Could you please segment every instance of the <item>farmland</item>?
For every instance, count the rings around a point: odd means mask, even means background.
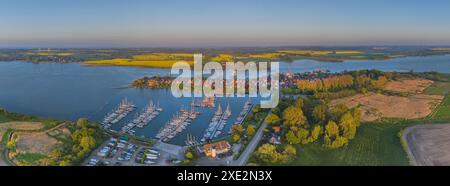
[[[290,62],[298,60],[309,60],[329,62],[343,62],[351,60],[380,60],[414,56],[425,56],[450,54],[449,48],[417,47],[271,47],[265,48],[249,47],[247,48],[201,48],[197,49],[187,48],[133,48],[111,49],[48,49],[44,50],[28,49],[0,50],[0,61],[18,61],[41,62],[58,62],[62,63],[75,62],[82,62],[87,65],[96,66],[129,66],[155,68],[166,68],[170,66],[175,62],[180,61],[192,62],[194,53],[202,53],[205,57],[205,61],[227,62],[232,61],[265,61],[269,62],[276,61]]]
[[[297,147],[300,154],[296,160],[290,165],[346,165],[344,166],[359,165],[384,166],[391,165],[404,166],[408,165],[408,160],[406,154],[402,148],[399,140],[398,133],[401,129],[410,125],[404,121],[388,121],[362,124],[362,125],[358,130],[358,136],[346,146],[340,149],[328,149],[317,143],[313,144],[303,145]]]
[[[131,59],[123,58],[117,58],[106,60],[97,60],[87,61],[83,64],[91,66],[132,66],[141,67],[162,68],[170,68],[174,64],[181,61],[186,62],[193,65],[193,54],[177,53],[172,54],[170,53],[153,53],[151,54],[134,55]]]

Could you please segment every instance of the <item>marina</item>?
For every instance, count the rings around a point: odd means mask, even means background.
[[[126,125],[122,127],[121,132],[122,133],[127,133],[131,135],[134,135],[136,131],[132,129],[135,127],[142,128],[148,125],[150,121],[151,121],[160,114],[163,110],[159,105],[160,104],[156,105],[151,101],[136,118]]]
[[[112,125],[117,123],[120,121],[136,109],[136,107],[133,103],[128,101],[126,97],[125,99],[123,99],[117,107],[116,109],[115,109],[111,112],[107,114],[101,123],[102,127],[106,129],[110,128]]]
[[[161,128],[159,132],[155,137],[160,140],[164,142],[168,142],[172,140],[176,135],[180,133],[184,130],[191,124],[193,120],[197,118],[199,114],[201,113],[194,110],[193,106],[190,111],[189,111],[182,109],[174,116],[172,118],[166,125]]]
[[[228,120],[231,115],[230,105],[228,104],[225,110],[222,113],[222,109],[221,105],[219,105],[217,110],[211,120],[207,129],[206,129],[202,139],[201,138],[201,142],[205,142],[213,139],[218,137],[222,132]]]
[[[243,109],[239,114],[235,121],[234,125],[237,125],[242,124],[245,118],[250,111],[251,111],[252,107],[252,102],[251,104],[250,100],[247,100],[244,104]],[[233,133],[232,132],[230,127],[230,129],[229,134]]]

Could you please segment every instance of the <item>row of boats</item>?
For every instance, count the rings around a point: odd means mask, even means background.
[[[252,108],[252,104],[249,100],[244,103],[243,110],[239,113],[238,117],[237,117],[235,122],[234,125],[238,125],[243,123],[245,118],[251,109]],[[227,133],[231,134],[232,132],[232,128],[229,129],[231,130]]]
[[[191,110],[186,110],[182,109],[178,112],[163,126],[155,137],[164,142],[170,141],[178,134],[185,130],[192,122],[195,119],[201,114],[193,109],[197,106],[197,105],[191,104]],[[229,103],[224,111],[220,103],[219,105],[202,137],[201,142],[209,141],[219,137],[222,133],[232,113],[231,111]],[[130,122],[121,128],[121,133],[127,133],[134,136],[135,132],[134,127],[142,128],[146,126],[164,110],[163,109],[151,101],[141,112],[137,113],[135,118]],[[129,102],[125,97],[114,110],[106,115],[102,123],[103,128],[107,129],[120,121],[132,112],[138,108],[131,102]],[[238,116],[234,124],[241,124],[252,107],[251,103],[249,100],[244,103],[243,109]],[[206,98],[200,106],[208,107],[209,106],[213,106],[215,98]],[[198,140],[191,136],[186,139],[186,145],[193,145],[198,144]]]
[[[167,142],[173,139],[176,135],[180,133],[187,128],[187,126],[191,124],[193,120],[197,118],[200,113],[201,112],[196,112],[193,106],[190,111],[189,111],[182,109],[164,126],[163,126],[155,137],[160,140],[164,142]]]
[[[131,122],[126,125],[122,127],[121,132],[123,133],[127,133],[131,135],[134,135],[136,131],[132,129],[135,127],[142,128],[148,125],[151,120],[152,120],[160,114],[163,110],[159,105],[155,105],[151,100],[150,103],[142,110],[138,116],[134,118]]]
[[[252,108],[252,104],[248,99],[244,104],[243,109],[240,113],[236,120],[235,124],[242,124],[246,116],[251,109]]]
[[[125,99],[120,102],[118,106],[114,110],[107,114],[101,123],[102,127],[106,129],[110,128],[112,125],[117,123],[124,118],[130,113],[134,111],[136,109],[136,105],[135,105],[131,102],[128,101],[126,97]]]
[[[213,138],[217,138],[222,132],[227,122],[227,121],[231,115],[231,112],[229,104],[228,103],[226,110],[224,111],[222,111],[221,105],[218,106],[218,110],[214,113],[214,115],[211,120],[208,127],[205,132],[203,137],[200,142],[204,142],[208,140],[212,140]]]

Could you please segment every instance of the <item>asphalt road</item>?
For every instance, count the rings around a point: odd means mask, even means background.
[[[255,135],[250,142],[246,147],[246,148],[238,159],[233,162],[232,165],[237,166],[244,166],[247,162],[251,155],[255,150],[259,143],[263,135],[264,130],[267,126],[268,124],[264,121],[261,125],[257,131]],[[272,110],[269,111],[268,115],[272,114]]]

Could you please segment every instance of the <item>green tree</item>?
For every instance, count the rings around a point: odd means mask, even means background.
[[[189,151],[185,154],[185,156],[186,158],[192,160],[194,157],[193,153]]]
[[[311,133],[311,137],[312,141],[316,141],[319,137],[322,132],[322,127],[319,125],[315,125],[312,130]]]
[[[256,132],[255,126],[253,125],[248,125],[247,130],[246,131],[248,136],[253,136]]]
[[[302,109],[304,105],[304,101],[300,96],[295,102],[295,107]]]
[[[232,135],[234,136],[232,137],[234,142],[238,142],[241,138],[241,136],[240,135],[236,133],[237,134]]]
[[[341,116],[348,111],[348,107],[341,103],[342,104],[338,104],[331,109],[331,114],[332,120],[339,121]]]
[[[11,140],[7,142],[6,147],[6,148],[10,150],[15,149],[16,149],[16,144],[14,140]]]
[[[290,130],[286,133],[285,138],[286,136],[286,141],[290,144],[299,144],[301,141],[300,140],[294,132],[293,130]]]
[[[295,156],[297,153],[297,151],[295,147],[291,145],[286,145],[284,150],[283,153],[291,156]]]
[[[281,120],[278,116],[274,114],[270,114],[270,115],[266,117],[265,121],[269,124],[271,125],[275,125],[279,124],[279,123]]]
[[[306,118],[303,113],[303,111],[299,108],[293,106],[289,106],[283,113],[284,125],[288,127],[292,127],[293,126],[298,127],[306,124]]]
[[[242,125],[240,124],[236,124],[238,125],[233,125],[231,130],[233,134],[242,134],[244,131],[244,129]]]
[[[342,136],[350,140],[354,138],[356,134],[357,124],[349,111],[342,116],[340,120],[339,125],[342,130]]]
[[[325,127],[325,135],[329,137],[334,138],[338,136],[339,134],[339,128],[337,124],[333,121],[329,121],[327,125]]]
[[[89,122],[87,118],[81,118],[77,120],[77,127],[80,128],[87,127],[87,126]]]
[[[305,129],[301,128],[300,127],[297,131],[297,136],[302,144],[306,144],[310,142],[308,139],[309,135],[309,131]]]
[[[289,160],[289,159],[288,155],[281,153],[278,152],[276,146],[269,144],[263,144],[262,146],[258,148],[258,149],[255,153],[256,157],[263,162],[268,164],[285,163]]]
[[[327,110],[327,106],[323,104],[320,104],[314,107],[312,115],[315,122],[320,123],[324,123],[326,119]]]
[[[64,160],[60,162],[59,165],[60,166],[70,166],[73,164],[68,160]]]

